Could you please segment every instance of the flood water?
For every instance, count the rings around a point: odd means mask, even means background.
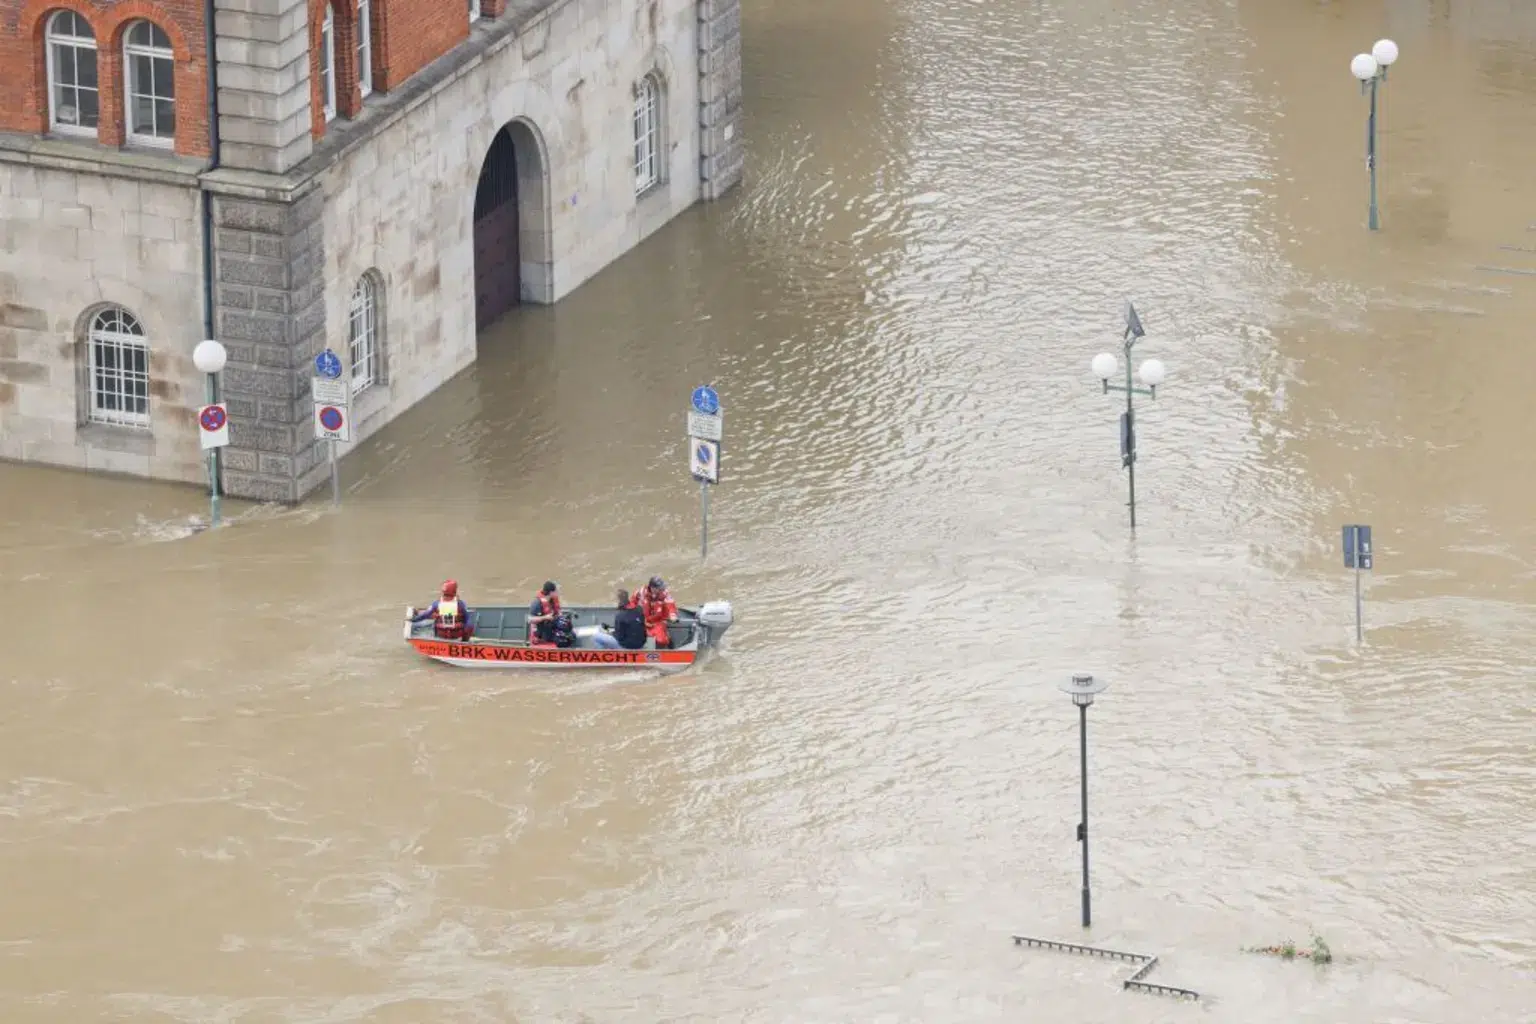
[[[527,1022],[1184,1021],[1460,1024],[1536,1020],[1535,453],[1526,441],[1536,282],[1536,6],[1516,0],[1329,3],[1310,0],[749,0],[745,15],[749,181],[731,201],[692,212],[554,309],[521,309],[481,338],[481,362],[346,460],[342,509],[229,507],[234,527],[188,536],[199,492],[15,466],[0,468],[0,572],[11,598],[0,683],[0,1015],[8,1022]],[[470,602],[526,601],[546,577],[587,603],[658,572],[687,603],[727,597],[739,616],[720,657],[682,678],[483,674],[423,664],[399,640],[401,610],[452,574]],[[1139,407],[1138,530],[1130,536],[1117,449],[1118,398],[1100,393],[1088,360],[1118,343],[1123,301],[1134,299],[1168,382]],[[681,422],[689,388],[711,379],[723,395],[726,447],[706,564],[698,559],[698,492],[686,476]],[[1112,681],[1090,713],[1095,925],[1078,927],[1077,714],[1056,686],[1076,670]],[[1381,95],[1382,231],[1366,231],[1365,112],[1348,59],[1388,34],[1403,52]],[[1201,990],[1203,1006],[1119,991],[1126,968],[1013,946],[1014,932],[1159,954],[1154,980]],[[1366,644],[1357,647],[1339,526],[1373,524],[1378,559],[1365,584]],[[1316,930],[1340,959],[1325,969],[1243,953]]]

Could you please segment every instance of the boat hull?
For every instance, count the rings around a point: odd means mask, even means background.
[[[435,661],[458,667],[484,669],[581,669],[641,668],[680,671],[694,664],[698,655],[697,650],[617,650],[503,646],[494,644],[466,643],[412,637],[408,643],[420,654]]]

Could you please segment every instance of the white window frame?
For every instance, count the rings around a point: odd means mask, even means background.
[[[71,15],[80,22],[85,22],[84,18],[75,11],[59,10],[50,15],[45,33],[45,53],[50,131],[62,134],[85,136],[97,136],[101,118],[100,64],[98,49],[93,28],[86,22],[87,30],[93,32],[91,37],[61,34],[56,27],[66,15]],[[59,100],[58,57],[56,50],[63,48],[88,52],[96,68],[96,86],[94,90],[97,100],[97,124],[90,127],[58,121]],[[76,52],[75,58],[77,71],[82,54]],[[76,92],[82,91],[80,86],[74,85]]]
[[[357,0],[357,15],[355,20],[356,44],[356,65],[360,96],[366,99],[373,91],[372,77],[373,73],[371,38],[371,7],[370,0]]]
[[[334,33],[334,13],[332,5],[327,3],[321,29],[321,74],[322,108],[324,121],[328,123],[334,120],[337,114],[336,93],[336,75]]]
[[[141,323],[131,312],[119,306],[107,306],[92,316],[87,332],[87,366],[88,418],[90,422],[119,427],[148,429],[150,425],[150,348]],[[143,370],[124,368],[130,353],[142,360]],[[130,411],[125,408],[131,400],[142,399],[143,411]],[[112,366],[107,366],[103,354],[113,352]],[[104,381],[112,386],[102,387]]]
[[[350,368],[351,392],[354,396],[377,383],[380,375],[380,359],[376,284],[372,274],[365,274],[354,288],[349,304],[348,329],[348,351]]]
[[[655,74],[646,74],[636,86],[633,119],[635,194],[639,197],[661,183],[661,128],[660,124],[661,88]]]
[[[468,18],[469,22],[473,23],[479,20],[482,16],[481,0],[468,0]]]
[[[130,23],[124,34],[123,79],[125,123],[128,141],[136,145],[164,148],[173,147],[175,142],[176,97],[175,88],[175,53],[169,47],[135,44],[129,42],[134,30],[142,26],[158,31],[170,41],[164,29],[145,19],[136,19]],[[135,101],[139,97],[148,98],[152,104],[157,100],[169,100],[172,105],[172,128],[170,137],[136,131],[134,111]],[[166,62],[169,66],[171,78],[171,94],[161,98],[152,92],[136,92],[134,88],[134,57]]]

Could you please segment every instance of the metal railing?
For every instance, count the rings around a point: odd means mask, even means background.
[[[1044,939],[1015,935],[1013,939],[1015,945],[1124,961],[1141,965],[1131,976],[1123,981],[1122,989],[1197,1001],[1201,999],[1200,994],[1194,990],[1148,982],[1143,980],[1159,963],[1157,956],[1126,952]]]

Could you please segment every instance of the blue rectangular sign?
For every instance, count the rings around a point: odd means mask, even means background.
[[[1373,568],[1372,528],[1367,525],[1345,525],[1342,533],[1344,563],[1346,568],[1368,570]]]

